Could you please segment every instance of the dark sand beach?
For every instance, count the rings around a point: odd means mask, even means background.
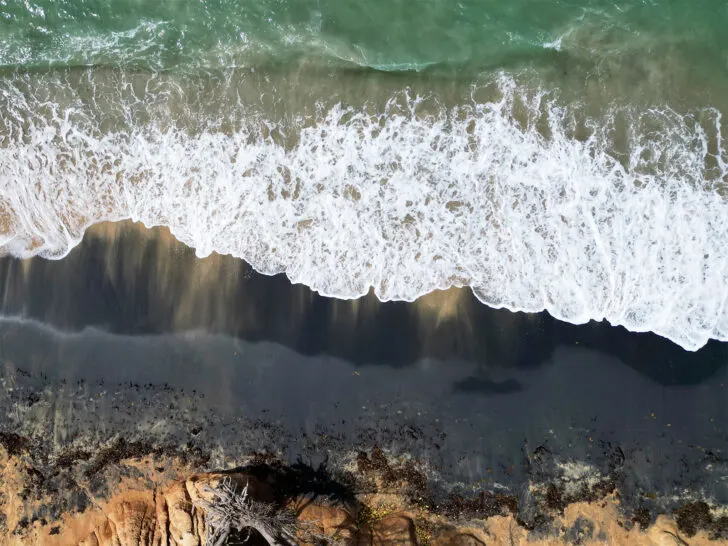
[[[92,227],[81,244],[62,260],[1,258],[0,279],[3,318],[0,322],[2,432],[30,439],[37,460],[50,461],[71,449],[91,449],[120,439],[205,455],[197,470],[235,468],[254,452],[272,453],[284,461],[342,468],[354,462],[356,453],[380,449],[392,457],[409,457],[427,468],[428,490],[435,502],[455,493],[466,497],[487,489],[513,497],[522,520],[535,524],[540,509],[532,486],[554,484],[588,497],[595,485],[618,493],[624,515],[647,509],[652,518],[699,499],[718,505],[728,503],[727,417],[728,345],[712,342],[698,352],[689,352],[653,334],[637,334],[602,323],[574,326],[558,322],[546,314],[530,315],[486,308],[465,289],[435,293],[412,303],[382,303],[371,297],[353,301],[328,300],[284,278],[259,276],[240,260],[216,254],[201,260],[163,229],[123,223]]]

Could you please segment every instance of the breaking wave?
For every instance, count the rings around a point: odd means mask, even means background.
[[[78,121],[73,115],[3,89],[2,108],[5,113],[0,146],[0,243],[5,252],[21,257],[61,258],[77,244],[88,226],[99,221],[128,219],[167,227],[201,256],[216,252],[239,256],[265,275],[285,272],[290,279],[331,297],[354,298],[373,290],[381,300],[412,300],[436,289],[466,285],[487,305],[531,312],[544,310],[572,324],[604,319],[633,331],[652,331],[694,351],[711,339],[728,340],[727,204],[724,192],[728,178],[728,161],[720,112],[707,110],[684,115],[667,108],[637,112],[615,109],[602,118],[581,120],[542,93],[524,94],[511,78],[501,77],[497,99],[422,112],[419,97],[395,96],[383,109],[332,106],[282,125],[254,116],[231,130],[187,130],[174,124],[142,123],[123,130],[104,130],[99,120]]]

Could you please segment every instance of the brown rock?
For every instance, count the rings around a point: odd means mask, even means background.
[[[116,532],[109,520],[108,519],[86,540],[90,540],[90,544],[101,546],[109,545],[116,546],[120,543],[116,536]]]
[[[437,536],[432,543],[433,546],[485,546],[485,543],[469,533],[464,533],[449,531],[447,531]]]
[[[416,546],[417,544],[414,524],[410,518],[399,515],[391,515],[384,518],[375,524],[372,529],[372,546]]]
[[[340,507],[319,505],[308,502],[301,510],[297,518],[302,528],[299,537],[304,545],[313,544],[310,540],[311,535],[322,535],[334,540],[336,544],[349,545],[355,544],[355,525],[352,517],[346,510]]]
[[[78,546],[99,546],[99,542],[97,537],[96,534],[93,534],[88,537],[80,542],[79,542]]]
[[[142,492],[128,491],[120,494],[111,501],[104,510],[105,520],[93,529],[90,535],[79,542],[79,546],[198,546],[203,543],[204,523],[200,523],[201,514],[194,509],[187,492],[187,483],[177,482],[162,491],[152,492]],[[61,537],[61,543],[66,544]]]
[[[168,503],[163,494],[159,493],[155,495],[155,504],[157,523],[154,536],[153,546],[162,546],[170,543],[169,530],[170,523],[169,520]]]
[[[96,523],[90,522],[92,526],[76,540],[67,540],[62,536],[54,537],[53,544],[78,544],[82,546],[200,546],[204,543],[205,521],[203,510],[197,509],[195,504],[210,498],[209,487],[214,487],[225,479],[230,479],[239,491],[248,484],[249,495],[258,500],[268,500],[274,497],[270,485],[245,474],[230,474],[212,473],[192,477],[187,480],[173,483],[166,487],[151,491],[125,491],[115,496],[100,513],[102,520]],[[319,514],[314,516],[324,520],[324,530],[333,532],[331,526],[345,523],[338,514],[331,513],[324,518]],[[351,521],[347,520],[348,529],[354,529]]]
[[[167,524],[167,529],[159,533],[161,545],[171,544],[196,544],[197,535],[193,525],[192,504],[185,483],[175,483],[162,494],[163,500],[158,503],[157,519]]]

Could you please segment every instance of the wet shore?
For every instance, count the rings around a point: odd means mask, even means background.
[[[340,466],[360,452],[380,448],[393,457],[406,456],[425,464],[434,497],[500,490],[516,499],[525,520],[536,518],[528,484],[553,484],[590,494],[593,487],[619,490],[623,510],[668,511],[692,499],[728,504],[727,431],[728,345],[713,342],[694,354],[652,334],[637,334],[602,323],[575,326],[561,323],[544,314],[530,315],[490,309],[478,303],[468,290],[449,290],[409,303],[382,303],[371,297],[349,302],[324,298],[284,278],[259,276],[240,260],[214,255],[201,260],[164,230],[125,223],[96,226],[68,256],[60,261],[0,259],[2,381],[0,408],[6,417],[0,431],[28,438],[39,460],[49,460],[82,444],[100,446],[114,438],[205,452],[204,468],[232,468],[253,452],[272,452],[286,460]]]

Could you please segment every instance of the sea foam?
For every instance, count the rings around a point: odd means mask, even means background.
[[[286,273],[290,279],[331,297],[356,298],[371,290],[382,300],[412,300],[435,289],[466,285],[487,305],[531,312],[544,310],[572,324],[604,319],[634,331],[652,331],[694,351],[711,339],[728,340],[728,314],[724,308],[728,291],[728,204],[721,193],[728,178],[728,162],[720,113],[709,110],[686,116],[665,108],[641,112],[619,111],[577,128],[564,108],[538,94],[523,100],[514,81],[502,77],[499,100],[468,104],[424,115],[417,113],[418,98],[407,99],[408,108],[387,107],[378,112],[335,106],[285,129],[294,136],[283,142],[262,118],[231,131],[193,131],[150,123],[119,132],[98,130],[93,119],[78,122],[67,112],[23,117],[23,97],[4,94],[5,127],[0,148],[0,206],[3,210],[1,247],[15,256],[61,258],[78,243],[88,225],[105,220],[133,219],[149,226],[164,225],[202,257],[216,251],[243,258],[262,274]],[[520,120],[512,114],[523,107],[529,114]]]

